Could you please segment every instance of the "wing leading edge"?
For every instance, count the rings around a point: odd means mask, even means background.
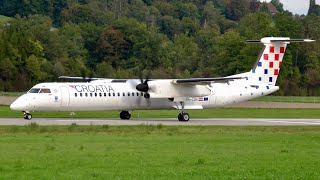
[[[60,76],[59,79],[64,79],[79,80],[86,80],[84,81],[91,80],[89,81],[98,80],[102,80],[107,78],[94,78],[84,77],[80,77],[66,76]]]

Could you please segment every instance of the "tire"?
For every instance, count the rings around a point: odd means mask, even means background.
[[[131,114],[127,111],[122,111],[120,114],[120,119],[127,120],[129,120],[131,118]]]
[[[32,115],[28,113],[27,112],[24,116],[24,119],[27,120],[31,120],[32,119]]]
[[[180,113],[178,116],[178,120],[181,121],[185,122],[189,121],[190,117],[188,113]]]
[[[189,121],[190,117],[188,113],[182,113],[182,117],[183,121]]]

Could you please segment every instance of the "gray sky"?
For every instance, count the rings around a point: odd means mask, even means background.
[[[293,13],[294,14],[304,14],[306,15],[308,11],[309,7],[309,0],[280,0],[284,6],[284,9],[286,9]],[[320,4],[320,0],[316,0],[317,4]],[[269,2],[270,2],[270,0],[266,0]]]

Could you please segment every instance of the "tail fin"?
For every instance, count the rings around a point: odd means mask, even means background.
[[[311,42],[314,40],[304,39],[291,39],[287,37],[268,37],[261,39],[261,41],[251,40],[246,42],[255,43],[259,42],[263,43],[265,47],[258,58],[257,62],[253,68],[250,72],[252,76],[254,81],[256,81],[261,84],[275,85],[279,74],[282,63],[283,58],[286,50],[287,45],[291,42]]]

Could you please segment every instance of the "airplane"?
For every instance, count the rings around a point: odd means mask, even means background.
[[[279,89],[276,83],[280,70],[287,45],[293,42],[312,42],[315,40],[307,39],[291,39],[288,37],[266,37],[259,40],[249,40],[248,43],[262,43],[264,47],[252,69],[248,72],[225,77],[208,78],[168,79],[117,79],[91,78],[89,82],[41,83],[34,86],[27,92],[14,101],[9,107],[13,110],[24,112],[24,119],[31,120],[32,118],[31,112],[37,112],[65,111],[69,112],[88,111],[101,111],[116,110],[120,111],[120,119],[129,120],[131,117],[130,111],[139,110],[166,110],[175,109],[179,110],[178,117],[178,121],[189,121],[190,115],[184,110],[214,108],[221,107],[232,104],[271,94]],[[82,77],[61,76],[60,78],[69,79],[82,79]]]

